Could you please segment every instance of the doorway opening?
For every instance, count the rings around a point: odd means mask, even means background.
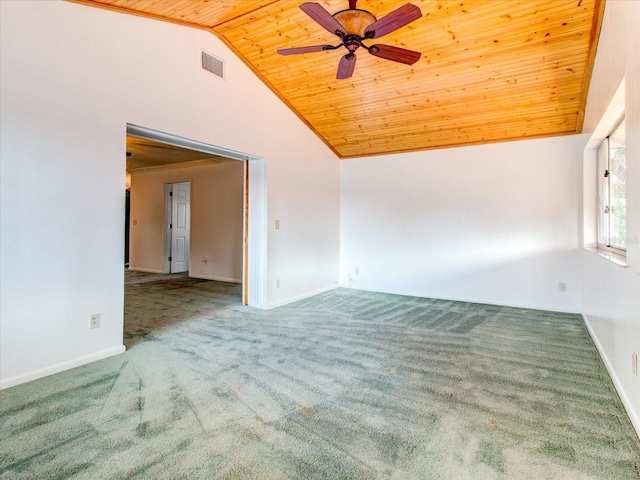
[[[127,176],[131,175],[130,196],[130,215],[127,227],[128,235],[125,241],[130,271],[162,274],[188,271],[188,277],[234,282],[242,285],[241,304],[262,308],[266,307],[266,159],[139,126],[127,124]],[[152,183],[160,180],[163,186],[162,213],[158,222],[152,207],[139,208],[144,202],[141,197],[155,191]],[[159,264],[154,248],[141,244],[140,238],[154,238],[153,232],[159,225],[163,239]],[[220,171],[233,176],[233,189],[222,179],[217,185],[206,183]],[[226,234],[226,244],[233,243],[232,251],[211,248],[219,239],[220,231]],[[233,269],[225,273],[212,273],[211,266],[226,263]],[[216,209],[237,212],[230,221],[229,214],[218,216],[212,211]],[[206,237],[208,231],[212,237]]]

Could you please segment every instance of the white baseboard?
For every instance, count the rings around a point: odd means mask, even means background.
[[[390,294],[395,295],[408,296],[420,298],[427,298],[437,300],[441,300],[462,302],[513,308],[518,308],[532,310],[547,311],[560,313],[581,314],[580,310],[574,309],[565,309],[552,306],[511,303],[498,302],[489,300],[468,297],[446,296],[429,295],[422,292],[400,291],[373,289],[365,287],[356,286],[348,282],[340,284],[341,288],[360,290],[370,292]]]
[[[279,307],[307,298],[339,288],[339,285],[333,285],[328,287],[320,289],[307,293],[285,300],[268,304],[265,308],[267,310]]]
[[[125,352],[125,346],[121,345],[70,360],[62,362],[23,374],[18,375],[0,380],[0,390],[8,388],[35,380],[47,376],[100,360]]]
[[[625,390],[616,373],[604,349],[590,324],[587,316],[583,312],[582,316],[588,331],[598,351],[613,382],[615,388],[632,423],[638,437],[640,437],[640,412],[636,412],[631,402],[626,394]]]

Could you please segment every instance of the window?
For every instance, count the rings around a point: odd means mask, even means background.
[[[623,117],[616,125],[610,134],[602,141],[597,150],[598,194],[598,248],[625,256],[626,249],[626,168],[625,145],[625,122]]]

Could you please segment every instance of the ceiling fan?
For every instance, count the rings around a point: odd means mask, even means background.
[[[412,4],[408,3],[393,11],[379,20],[368,11],[356,8],[357,0],[349,0],[349,9],[340,11],[332,15],[318,3],[312,2],[303,3],[300,8],[317,23],[331,33],[339,37],[342,43],[335,45],[320,45],[280,49],[276,52],[282,55],[302,54],[327,50],[334,50],[344,46],[349,52],[340,59],[336,79],[345,79],[352,76],[356,62],[356,50],[361,47],[377,57],[410,65],[414,64],[420,57],[422,53],[389,45],[377,44],[366,46],[362,41],[381,37],[394,31],[416,20],[422,16],[419,8]]]

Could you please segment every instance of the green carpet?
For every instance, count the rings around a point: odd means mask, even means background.
[[[241,306],[239,285],[190,279],[182,275],[160,276],[128,272],[126,285],[124,354],[0,392],[0,478],[31,479],[75,478],[80,479],[195,479],[640,479],[640,443],[580,317],[575,315],[339,289],[267,312]]]

